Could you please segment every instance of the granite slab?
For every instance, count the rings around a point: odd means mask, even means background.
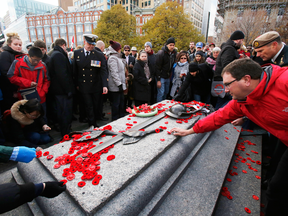
[[[120,142],[106,154],[101,155],[101,169],[97,172],[103,177],[99,185],[92,185],[91,181],[86,181],[86,185],[82,188],[78,187],[78,183],[81,179],[82,174],[75,172],[75,179],[67,182],[67,192],[62,194],[54,201],[46,205],[42,198],[39,198],[41,209],[44,208],[44,213],[50,213],[50,215],[80,215],[85,214],[90,215],[96,213],[100,208],[104,206],[141,174],[159,158],[163,155],[176,143],[178,138],[172,135],[168,135],[166,130],[160,133],[150,134],[137,143],[130,145],[124,145]],[[61,166],[58,170],[52,167],[57,163],[52,160],[47,160],[45,156],[35,160],[24,167],[18,166],[19,171],[25,181],[33,180],[37,182],[41,181],[45,179],[52,180],[63,180],[62,171],[70,165]],[[174,118],[164,118],[149,126],[145,129],[149,130],[158,128],[160,126],[166,126],[168,131],[174,127],[189,128],[194,122],[196,118],[193,118],[186,123],[178,124]],[[146,120],[148,118],[132,117],[127,116],[110,123],[114,131],[122,131],[126,129],[128,123],[136,125]],[[55,157],[66,154],[71,146],[71,141],[67,141],[44,150]],[[167,174],[162,176],[161,169],[163,168],[160,166],[157,171],[159,182],[163,182],[162,178],[166,179]],[[111,137],[100,137],[94,144],[98,145]],[[173,105],[170,100],[161,102],[166,107]],[[195,139],[195,145],[204,135],[194,135]],[[115,155],[115,159],[111,161],[106,160],[108,155]],[[170,172],[170,176],[176,168],[176,164],[174,164]],[[63,207],[59,207],[59,205],[66,205],[64,211],[62,212]],[[65,204],[65,200],[69,200],[72,196],[72,200]],[[74,201],[78,207],[80,209],[76,209]],[[60,199],[59,203],[52,207]],[[181,164],[182,158],[178,163]],[[66,196],[61,198],[60,196]]]
[[[214,216],[246,215],[245,207],[250,209],[251,213],[249,215],[260,216],[261,183],[261,179],[255,178],[256,175],[261,177],[261,164],[257,164],[256,161],[261,161],[262,143],[262,136],[241,136],[237,143],[244,143],[245,151],[236,150],[231,162],[229,169],[233,172],[237,172],[238,175],[233,175],[227,174],[223,187],[227,187],[230,193],[233,198],[231,200],[224,196],[220,195],[219,196],[218,202],[214,212]],[[239,156],[246,159],[246,162],[237,159]],[[249,163],[250,165],[258,171],[252,170],[248,168]],[[256,195],[259,199],[259,200],[254,199],[252,195]],[[249,146],[249,142],[246,142],[247,140],[254,144]],[[243,170],[247,172],[248,173],[243,173]],[[252,158],[252,162],[248,158]],[[251,150],[258,153],[251,152]],[[227,178],[231,180],[227,181]]]
[[[239,135],[241,127],[235,127],[229,123],[214,131],[187,170],[179,181],[166,197],[160,205],[156,206],[157,207],[150,215],[171,215],[175,216],[190,215],[204,215],[202,216],[212,215],[214,209],[217,202],[218,196],[225,178]]]

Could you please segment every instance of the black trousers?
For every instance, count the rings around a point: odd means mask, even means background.
[[[125,112],[124,97],[124,96],[123,92],[110,92],[110,96],[112,107],[112,121],[116,120],[124,116]]]
[[[265,216],[281,216],[288,215],[288,204],[287,206],[288,200],[288,148],[286,148],[286,149],[280,160],[274,175],[273,176],[268,186],[268,188],[266,194],[267,198],[267,202]]]
[[[90,127],[92,124],[95,128],[97,126],[96,119],[99,118],[97,119],[101,118],[102,114],[102,105],[103,107],[102,98],[102,93],[100,90],[99,92],[91,93],[82,93],[82,95],[86,110],[86,115],[88,119],[88,123]]]
[[[57,117],[60,129],[61,135],[62,136],[63,136],[70,133],[71,125],[72,121],[73,109],[73,101],[72,97],[70,98],[69,99],[67,95],[55,95],[55,100],[57,111]]]

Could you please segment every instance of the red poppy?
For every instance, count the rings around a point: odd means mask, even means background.
[[[59,164],[55,164],[53,168],[56,169],[60,168],[62,166]]]
[[[51,160],[54,156],[52,155],[48,155],[47,158],[47,160]]]
[[[238,173],[237,172],[233,172],[234,175],[238,175]]]
[[[250,214],[251,212],[251,210],[249,208],[245,207],[245,211]]]
[[[261,165],[261,162],[260,161],[256,161],[256,164]]]
[[[242,172],[246,174],[248,172],[246,170],[242,170]]]
[[[226,197],[229,199],[232,200],[234,198],[230,195]]]
[[[237,169],[237,166],[233,166],[234,169]]]
[[[246,155],[250,156],[249,152],[248,154],[247,152]]]
[[[165,124],[168,124],[168,121],[166,121]]]
[[[230,182],[232,181],[230,178],[226,178],[227,181]]]
[[[133,121],[133,124],[137,124],[137,121]]]
[[[263,209],[265,206],[262,202],[260,205]]]
[[[171,132],[169,131],[166,132],[169,134],[171,134]]]
[[[114,159],[115,159],[115,155],[109,155],[107,158],[108,161],[110,161]]]
[[[65,178],[64,180],[61,180],[59,181],[64,183],[61,185],[64,185],[68,182]]]
[[[251,164],[250,163],[246,163],[247,166],[251,166]]]
[[[139,129],[139,131],[145,131],[145,129]]]
[[[83,181],[79,181],[81,182],[78,182],[78,186],[81,187],[85,186],[87,184]]]
[[[227,133],[229,131],[225,130],[223,130]]]
[[[165,141],[165,139],[160,139],[160,141]]]
[[[39,158],[42,156],[42,151],[37,151],[36,153],[36,157]]]
[[[160,129],[158,128],[154,130],[156,131],[154,132],[159,133],[160,131]]]
[[[49,151],[47,151],[43,153],[43,156],[45,156],[49,155]]]
[[[67,176],[67,180],[71,181],[72,180],[75,178],[75,174],[71,173]]]
[[[228,136],[227,138],[226,136],[225,139],[229,140]]]
[[[127,120],[131,120],[131,118],[127,118]]]
[[[259,197],[255,195],[251,196],[254,197],[252,198],[258,201],[259,199]]]

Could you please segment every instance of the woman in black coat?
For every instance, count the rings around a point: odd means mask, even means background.
[[[0,55],[0,69],[1,75],[0,80],[0,84],[3,95],[3,100],[1,103],[1,111],[2,113],[6,110],[10,109],[14,102],[15,102],[19,99],[17,99],[17,94],[13,95],[17,92],[18,87],[10,83],[10,82],[7,77],[8,70],[15,59],[16,58],[25,54],[22,51],[22,42],[18,34],[16,33],[8,33],[6,34],[7,38],[7,45],[2,48],[4,50]]]
[[[146,52],[144,51],[140,51],[138,56],[137,61],[134,66],[133,72],[134,78],[133,82],[133,86],[135,105],[138,106],[142,104],[149,103],[150,103],[151,97],[151,83],[153,79],[154,75],[154,73],[153,69],[149,63],[148,60],[148,56]]]

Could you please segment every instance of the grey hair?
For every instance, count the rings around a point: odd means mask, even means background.
[[[218,47],[214,47],[216,48],[213,48],[212,52],[220,52],[222,50]]]

